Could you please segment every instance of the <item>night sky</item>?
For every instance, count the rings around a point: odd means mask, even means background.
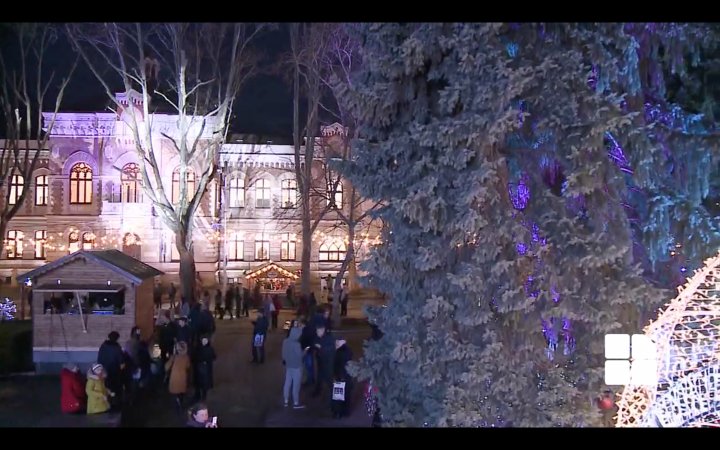
[[[234,106],[234,115],[230,129],[231,133],[248,133],[271,137],[284,137],[288,138],[292,136],[292,95],[290,86],[277,75],[263,73],[249,80],[242,88]],[[69,85],[61,107],[62,111],[82,112],[103,111],[108,105],[108,99],[101,86],[87,67],[82,62],[78,67]],[[257,38],[256,47],[262,54],[264,67],[277,61],[281,53],[289,50],[289,37],[286,27],[281,25],[279,29],[267,32]],[[59,67],[74,59],[74,55],[69,45],[55,45],[47,61],[48,66]],[[5,55],[9,41],[0,35],[0,40]],[[50,91],[48,96],[53,102],[47,102],[46,109],[55,104]]]

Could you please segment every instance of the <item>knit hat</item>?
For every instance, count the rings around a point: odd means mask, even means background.
[[[102,364],[96,363],[97,364],[93,364],[91,368],[91,372],[96,375],[98,375],[104,370],[104,366]]]

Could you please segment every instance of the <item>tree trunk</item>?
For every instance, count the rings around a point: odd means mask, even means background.
[[[191,306],[195,303],[196,283],[196,272],[192,242],[189,246],[186,244],[185,233],[176,233],[176,244],[180,257],[180,262],[179,271],[181,286],[181,294]]]
[[[310,281],[310,264],[312,244],[312,232],[309,214],[303,214],[302,221],[302,249],[301,272],[301,291],[302,295],[309,295],[311,290]]]
[[[333,288],[332,311],[332,317],[331,317],[333,328],[339,327],[341,319],[340,312],[340,306],[342,281],[345,273],[354,257],[354,226],[348,226],[348,241],[349,241],[345,258],[336,276]],[[349,289],[348,285],[345,289]],[[344,295],[345,291],[341,294]]]

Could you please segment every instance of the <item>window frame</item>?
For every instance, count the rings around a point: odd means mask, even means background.
[[[72,166],[69,176],[69,203],[73,205],[88,205],[92,204],[93,192],[93,171],[91,166],[85,162],[78,162]],[[73,201],[73,193],[76,193],[75,198]]]
[[[35,200],[34,202],[35,206],[47,206],[49,201],[49,175],[39,175],[35,177]],[[44,183],[40,183],[38,182],[40,178],[44,179]]]

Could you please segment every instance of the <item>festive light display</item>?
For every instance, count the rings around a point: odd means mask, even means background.
[[[705,261],[705,266],[696,272],[680,290],[678,294],[645,330],[645,334],[655,342],[657,351],[657,386],[626,386],[617,403],[618,407],[617,427],[677,427],[720,426],[715,395],[720,388],[720,346],[718,342],[720,335],[720,291],[717,286],[720,282],[720,254]]]
[[[14,319],[17,312],[17,307],[14,301],[8,298],[6,298],[0,302],[0,321],[10,321]]]

